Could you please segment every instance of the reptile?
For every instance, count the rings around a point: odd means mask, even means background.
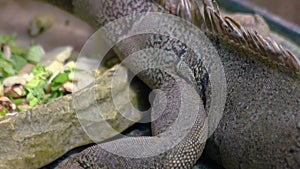
[[[114,1],[94,0],[88,1],[75,0],[71,1],[51,1],[59,5],[81,17],[96,28],[101,26],[120,17],[128,15],[134,12],[165,11],[179,16],[193,23],[206,32],[211,41],[215,46],[221,58],[224,67],[228,92],[225,106],[224,115],[217,129],[208,142],[208,154],[227,168],[299,168],[300,164],[300,131],[299,123],[300,115],[299,68],[300,63],[298,58],[291,52],[272,40],[264,37],[254,30],[248,29],[229,17],[223,17],[216,1],[202,0],[204,8],[202,13],[198,7],[199,3],[189,0],[167,1],[163,0],[159,1],[146,0],[138,1]],[[169,99],[170,106],[165,110],[164,115],[153,122],[152,127],[153,138],[128,138],[97,145],[89,148],[80,153],[65,164],[62,168],[191,168],[202,153],[205,144],[199,138],[203,137],[207,125],[204,120],[209,101],[208,92],[210,88],[209,83],[204,83],[207,79],[207,70],[195,69],[194,75],[197,79],[197,86],[202,100],[197,104],[200,106],[196,121],[187,135],[179,144],[165,152],[156,156],[145,158],[132,158],[115,155],[104,150],[102,146],[115,147],[123,147],[127,144],[141,142],[149,139],[154,142],[158,140],[160,134],[168,131],[168,127],[175,121],[179,94],[178,87],[171,78],[161,72],[154,71],[142,73],[139,77],[152,88],[160,88],[166,92]],[[129,46],[134,44],[151,45],[151,35],[129,39],[116,48],[120,56],[133,52]],[[197,60],[196,66],[202,67],[201,62]],[[141,153],[134,150],[126,150],[136,154]],[[190,51],[186,49],[188,59]],[[187,59],[188,65],[192,63]],[[180,133],[168,133],[176,135]],[[162,43],[160,48],[164,48]]]

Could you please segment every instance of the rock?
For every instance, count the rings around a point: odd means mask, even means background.
[[[14,85],[7,87],[4,92],[6,96],[11,97],[15,99],[21,98],[21,97],[25,96],[25,89],[23,85],[19,84],[14,84]]]
[[[18,84],[25,85],[26,83],[34,78],[34,75],[32,74],[22,74],[24,75],[20,75],[12,76],[8,77],[3,80],[3,85],[6,86],[11,86],[15,84]]]
[[[48,71],[54,74],[57,73],[62,72],[66,69],[65,68],[64,64],[56,60],[53,61],[53,62],[46,67],[47,71]]]
[[[78,57],[76,61],[76,67],[83,70],[91,70],[89,69],[94,68],[99,67],[100,61],[97,60],[97,58],[91,58],[83,56],[79,57]]]
[[[66,68],[65,63],[66,60],[70,57],[73,50],[73,47],[69,46],[64,46],[66,47],[61,47],[53,49],[53,50],[48,52],[44,55],[42,59],[42,63],[46,65],[46,69],[50,72],[54,74],[59,72],[63,72]],[[68,66],[70,66],[69,64]]]
[[[44,55],[42,59],[42,63],[46,64],[44,65],[50,65],[48,64],[55,60],[61,63],[64,63],[71,55],[73,48],[74,47],[69,46],[65,46],[63,47],[59,47],[52,50],[48,52]]]
[[[65,64],[65,69],[72,69],[76,68],[76,63],[73,61],[69,61],[69,62]]]
[[[126,120],[116,109],[112,101],[111,90],[112,86],[111,81],[115,72],[119,69],[122,73],[114,87],[118,91],[115,97],[118,97],[119,108],[128,114],[132,114],[131,104],[137,105],[137,93],[131,89],[129,91],[129,100],[126,96],[125,88],[127,81],[127,68],[116,66],[111,69],[100,76],[96,78],[96,84],[87,87],[71,95],[67,95],[59,98],[47,104],[38,106],[31,110],[23,113],[20,113],[0,119],[0,168],[4,169],[39,168],[53,161],[68,151],[76,147],[90,143],[94,140],[101,141],[117,134],[130,126],[141,118],[141,115],[133,116],[134,121]],[[89,131],[87,135],[85,131]],[[92,135],[94,131],[96,134]]]
[[[94,79],[95,73],[104,73],[102,72],[106,69],[103,67],[101,67],[97,69],[97,71],[94,70],[100,65],[98,65],[98,61],[95,59],[84,57],[80,57],[75,61],[77,62],[71,61],[66,64],[65,65],[65,69],[71,68],[71,69],[75,67],[76,64],[76,69],[83,70],[85,71],[79,71],[71,72],[68,77],[69,77],[69,80],[73,82],[76,82],[74,86],[73,91],[77,91],[78,89],[84,87],[93,82],[94,82],[95,78]]]
[[[32,69],[34,66],[35,65],[31,63],[27,63],[24,67],[20,69],[18,74],[21,75],[25,74],[30,73]]]
[[[68,81],[64,83],[63,86],[62,85],[60,89],[63,91],[71,93],[74,91],[74,87],[72,86],[74,86],[72,82]]]
[[[9,111],[15,111],[16,109],[16,105],[7,97],[4,96],[0,97],[0,112],[4,109],[5,109]],[[1,114],[0,117],[1,119]]]

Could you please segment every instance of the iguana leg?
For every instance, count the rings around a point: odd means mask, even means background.
[[[167,106],[159,118],[155,120],[153,127],[154,137],[125,138],[114,141],[101,144],[88,148],[70,160],[63,168],[191,168],[200,156],[203,150],[207,133],[206,115],[202,101],[197,99],[198,95],[195,90],[181,91],[181,85],[175,84],[178,82],[186,83],[183,79],[179,78],[175,80],[167,74],[158,70],[152,70],[141,73],[140,78],[153,88],[158,88],[166,94],[167,101]],[[118,1],[119,3],[111,1],[74,1],[75,11],[78,10],[77,14],[81,11],[86,11],[80,8],[88,8],[93,15],[91,17],[89,13],[81,14],[81,16],[88,18],[91,23],[95,25],[106,23],[124,15],[134,12],[156,11],[163,10],[155,4],[144,1]],[[182,94],[188,95],[192,105],[198,107],[197,114],[191,127],[186,129],[183,125],[181,130],[172,131],[172,125],[178,117],[182,99]],[[128,156],[129,157],[122,156],[123,153],[135,155],[147,153],[147,147],[150,143],[155,145],[152,151],[167,150],[152,156],[140,158]],[[121,42],[116,48],[123,53],[133,53],[128,46],[135,45],[136,39]],[[144,45],[138,44],[143,47],[151,47],[151,39],[152,35],[148,36],[149,44],[144,38]],[[187,134],[180,141],[169,139],[183,134]],[[170,40],[167,38],[166,43],[162,44],[161,48],[171,44]],[[145,66],[150,64],[150,61],[145,60],[141,61],[137,62],[138,64],[144,62]],[[175,142],[174,147],[169,147],[168,142]],[[107,149],[111,149],[116,150],[117,154],[107,151]],[[128,67],[136,67],[137,65],[132,64]],[[114,13],[116,9],[123,12]],[[93,10],[99,11],[97,16]],[[179,59],[173,59],[174,64]],[[103,10],[97,10],[97,6],[100,8]],[[187,114],[192,112],[183,112]],[[142,57],[147,59],[149,57]]]

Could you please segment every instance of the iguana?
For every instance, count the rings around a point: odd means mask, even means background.
[[[82,18],[93,26],[98,27],[123,16],[136,12],[162,11],[177,15],[193,23],[206,32],[211,41],[215,46],[221,58],[224,67],[228,92],[223,119],[208,143],[208,153],[226,168],[299,168],[300,164],[300,103],[300,88],[299,72],[300,64],[299,59],[289,51],[274,41],[264,37],[254,30],[247,29],[229,17],[223,17],[215,0],[202,0],[204,7],[203,13],[199,8],[200,3],[196,3],[192,0],[162,0],[158,1],[152,0],[143,0],[139,1],[131,0],[110,1],[104,0],[75,0],[71,1],[51,1],[56,4],[58,3]],[[139,143],[148,139],[154,142],[158,140],[161,133],[172,134],[176,135],[181,133],[168,133],[168,129],[175,120],[178,114],[178,99],[180,95],[177,84],[173,84],[174,80],[161,72],[154,71],[141,73],[140,78],[152,88],[160,87],[167,93],[169,105],[162,116],[155,121],[152,126],[153,137],[145,138],[128,138],[97,145],[89,148],[77,155],[61,168],[191,168],[203,151],[204,145],[200,138],[206,133],[205,112],[210,102],[209,98],[210,84],[206,83],[208,70],[194,69],[194,77],[198,78],[197,83],[198,90],[203,102],[199,101],[199,112],[196,118],[196,122],[183,140],[178,145],[159,155],[146,158],[134,158],[119,156],[105,151],[103,147],[127,147],[124,145]],[[151,46],[153,35],[129,39],[115,48],[119,55],[129,54],[134,51],[131,45],[138,44],[144,47]],[[179,57],[189,64],[193,65],[193,60],[188,57],[193,57],[189,50],[185,50],[187,57]],[[139,151],[123,149],[134,154],[139,154]],[[133,68],[135,63],[142,63],[141,59],[128,66]],[[197,60],[196,65],[202,66],[202,62]],[[159,48],[164,48],[164,44],[159,44]],[[195,97],[190,93],[191,97]]]

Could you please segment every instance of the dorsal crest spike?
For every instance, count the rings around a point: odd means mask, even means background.
[[[216,0],[202,0],[203,8],[202,13],[197,4],[194,0],[160,0],[160,5],[164,6],[170,13],[174,14],[183,18],[191,22],[200,28],[204,31],[210,34],[224,38],[231,42],[243,47],[245,49],[258,54],[264,59],[267,59],[277,64],[282,65],[297,72],[300,72],[300,63],[299,59],[291,52],[273,40],[269,37],[265,37],[261,35],[254,30],[247,28],[240,24],[235,20],[227,16],[223,17],[219,9],[219,6]],[[177,10],[173,10],[174,6],[178,6]],[[173,1],[169,2],[166,1]]]

